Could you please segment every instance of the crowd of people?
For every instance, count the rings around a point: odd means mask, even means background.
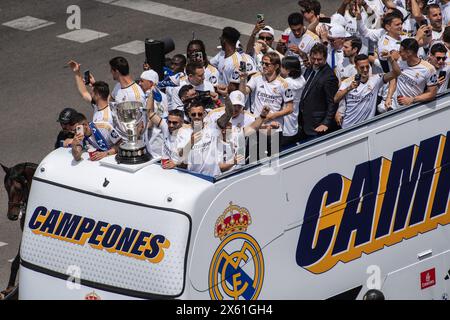
[[[313,138],[366,121],[381,113],[433,100],[437,93],[445,92],[449,88],[450,22],[450,0],[342,0],[335,13],[328,17],[322,14],[320,1],[315,0],[300,0],[298,12],[291,13],[287,18],[288,27],[278,40],[263,14],[258,14],[255,26],[246,46],[240,41],[241,33],[233,27],[224,27],[219,39],[221,50],[209,60],[203,40],[195,39],[188,43],[186,52],[166,59],[163,80],[147,62],[138,80],[132,78],[127,60],[120,56],[110,60],[110,71],[116,84],[112,91],[105,81],[96,81],[92,75],[84,78],[76,61],[69,61],[81,97],[92,105],[94,114],[91,121],[74,109],[67,108],[62,111],[58,120],[63,128],[54,147],[70,147],[75,160],[80,160],[82,152],[90,148],[96,149],[91,159],[95,161],[116,153],[120,144],[126,137],[118,131],[112,114],[116,103],[127,101],[139,101],[147,109],[142,137],[152,158],[160,158],[163,169],[184,168],[203,175],[216,176]],[[256,150],[256,158],[249,156]]]

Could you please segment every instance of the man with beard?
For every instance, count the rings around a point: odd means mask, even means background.
[[[310,57],[310,61],[311,67],[306,70],[304,76],[306,80],[306,84],[301,97],[300,102],[299,125],[302,130],[301,139],[303,140],[325,134],[335,129],[335,124],[334,119],[337,107],[334,101],[334,97],[338,89],[338,80],[330,66],[326,63],[327,55],[327,47],[319,43],[314,46],[311,50]]]

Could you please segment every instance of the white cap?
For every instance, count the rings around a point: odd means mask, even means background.
[[[338,24],[335,25],[334,24],[328,32],[328,36],[335,39],[336,38],[346,38],[351,36],[351,34],[347,32],[343,26]]]
[[[231,101],[233,105],[236,105],[245,106],[245,96],[241,91],[237,90],[236,91],[232,91],[229,96]]]
[[[140,77],[141,79],[150,81],[156,84],[159,82],[159,77],[157,73],[153,70],[147,70],[142,73]]]
[[[344,27],[347,25],[347,21],[345,18],[345,17],[338,13],[336,13],[331,16],[331,23],[325,25],[331,26],[329,27],[336,25],[340,25]]]
[[[257,35],[259,36],[262,33],[268,33],[272,35],[274,38],[274,30],[273,28],[269,26],[265,26],[264,28],[259,31]]]

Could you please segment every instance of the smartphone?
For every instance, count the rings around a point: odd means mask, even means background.
[[[202,130],[202,121],[194,121],[193,124],[193,129],[194,133],[198,132]]]
[[[84,73],[84,84],[87,85],[90,83],[90,71],[88,70],[87,69]]]
[[[319,22],[322,23],[330,24],[331,22],[331,18],[329,17],[319,17]]]
[[[240,65],[239,70],[242,72],[246,72],[247,70],[247,66],[245,61],[240,61]]]
[[[263,21],[264,21],[264,14],[257,14],[256,19],[257,17],[257,22],[259,23]]]
[[[192,55],[193,60],[196,61],[203,61],[203,53],[201,52],[194,52]]]
[[[360,74],[356,74],[354,78],[354,79],[356,82],[360,82],[361,80],[361,75]]]
[[[442,77],[446,77],[446,71],[440,71],[438,77],[438,79],[441,79]]]
[[[83,125],[77,125],[76,128],[76,133],[77,135],[80,134],[84,136],[84,130]]]

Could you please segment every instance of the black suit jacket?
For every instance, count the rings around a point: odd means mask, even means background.
[[[329,129],[326,133],[332,131],[337,127],[334,119],[337,108],[337,104],[334,103],[334,97],[338,89],[338,79],[329,65],[325,64],[318,72],[312,82],[307,91],[303,92],[299,107],[300,112],[299,117],[299,124],[305,134],[309,136],[315,136],[319,134],[313,130],[320,125],[326,125]],[[304,76],[307,80],[312,71],[312,68],[308,68]]]

